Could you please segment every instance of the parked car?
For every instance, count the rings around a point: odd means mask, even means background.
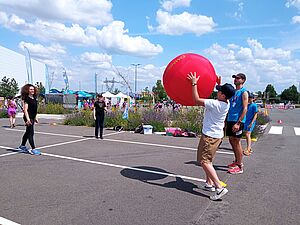
[[[255,103],[259,106],[257,107],[264,108],[264,104],[262,100],[256,100]]]

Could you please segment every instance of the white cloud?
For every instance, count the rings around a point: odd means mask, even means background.
[[[163,0],[161,3],[162,7],[167,11],[171,12],[174,9],[180,7],[189,7],[191,2],[191,0]]]
[[[46,64],[51,67],[62,67],[62,63],[61,59],[67,54],[65,48],[59,44],[51,44],[50,46],[46,47],[40,44],[36,44],[24,42],[23,41],[19,43],[19,48],[25,51],[24,45],[27,48],[30,53],[31,57]]]
[[[295,7],[299,9],[300,11],[300,0],[288,0],[286,4],[285,4],[287,8],[291,7]]]
[[[248,39],[247,42],[251,49],[252,49],[254,57],[264,59],[277,59],[286,60],[290,59],[291,55],[291,51],[278,48],[277,49],[273,48],[267,48],[269,49],[263,48],[263,47],[261,43],[260,43],[256,40],[252,39]]]
[[[100,47],[111,52],[122,54],[129,54],[139,56],[153,56],[158,54],[162,52],[163,48],[159,45],[155,45],[151,43],[146,39],[140,36],[134,37],[130,37],[127,33],[129,31],[124,29],[125,24],[121,21],[113,21],[110,25],[106,26],[101,30],[94,30],[97,38],[97,41]]]
[[[216,70],[216,73],[222,76],[222,82],[232,83],[231,75],[240,72],[247,74],[246,88],[252,91],[263,91],[268,84],[273,84],[278,93],[294,84],[297,84],[299,75],[300,63],[297,64],[296,60],[292,59],[291,52],[280,48],[264,48],[262,44],[256,40],[252,39],[247,40],[248,47],[237,46],[235,43],[233,49],[231,44],[224,48],[218,44],[214,44],[209,48],[204,51],[205,56],[212,62]]]
[[[87,66],[87,65],[93,67],[91,68],[95,68],[99,69],[99,68],[103,69],[107,69],[111,68],[112,62],[112,56],[110,55],[93,52],[86,52],[82,54],[81,53],[80,59],[81,63]]]
[[[157,32],[170,35],[181,35],[185,33],[193,33],[199,36],[213,31],[213,30],[216,25],[214,22],[212,17],[207,17],[207,16],[191,14],[186,12],[184,12],[181,14],[175,15],[171,15],[170,13],[160,10],[157,11],[156,19],[159,25],[156,28]]]
[[[111,1],[107,0],[63,0],[65,1],[57,0],[45,0],[41,1],[33,0],[20,1],[16,0],[1,0],[0,5],[2,9],[14,14],[20,15],[27,19],[33,19],[38,18],[46,20],[58,21],[63,22],[69,22],[76,23],[84,25],[104,25],[110,23],[113,19],[111,12],[112,5]]]
[[[8,15],[0,11],[0,24],[3,24],[7,28],[14,31],[19,31],[21,34],[34,37],[46,42],[48,41],[68,43],[68,44],[79,45],[87,47],[98,47],[108,52],[138,56],[153,56],[162,52],[163,48],[159,45],[152,44],[150,41],[140,36],[134,37],[130,37],[127,33],[129,31],[124,29],[125,24],[121,21],[114,21],[101,29],[97,29],[96,27],[91,27],[83,28],[77,24],[73,24],[69,27],[61,23],[43,21],[38,19],[31,23],[15,15],[6,16]]]
[[[292,23],[295,24],[300,24],[300,16],[294,16],[292,19]]]
[[[234,18],[238,20],[241,20],[242,18],[243,9],[244,3],[243,2],[239,2],[238,4],[238,8],[236,12],[234,12],[233,17]]]

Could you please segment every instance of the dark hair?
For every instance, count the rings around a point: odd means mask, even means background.
[[[29,96],[29,89],[30,87],[34,87],[34,95],[33,95],[35,99],[38,95],[38,90],[34,85],[30,84],[27,84],[25,85],[21,88],[21,94],[22,100],[26,100],[24,99]]]
[[[101,94],[97,94],[97,97],[101,97],[100,98],[104,96]]]

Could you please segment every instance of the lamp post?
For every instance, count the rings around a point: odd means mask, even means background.
[[[142,64],[137,63],[139,64],[130,64],[133,65],[135,68],[135,96],[137,93],[137,67]]]

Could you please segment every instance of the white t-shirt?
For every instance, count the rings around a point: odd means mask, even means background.
[[[230,105],[229,104],[222,101],[211,99],[206,99],[204,102],[205,109],[205,113],[203,123],[202,133],[208,136],[215,138],[222,138],[224,135],[223,129],[224,127],[224,122]]]

